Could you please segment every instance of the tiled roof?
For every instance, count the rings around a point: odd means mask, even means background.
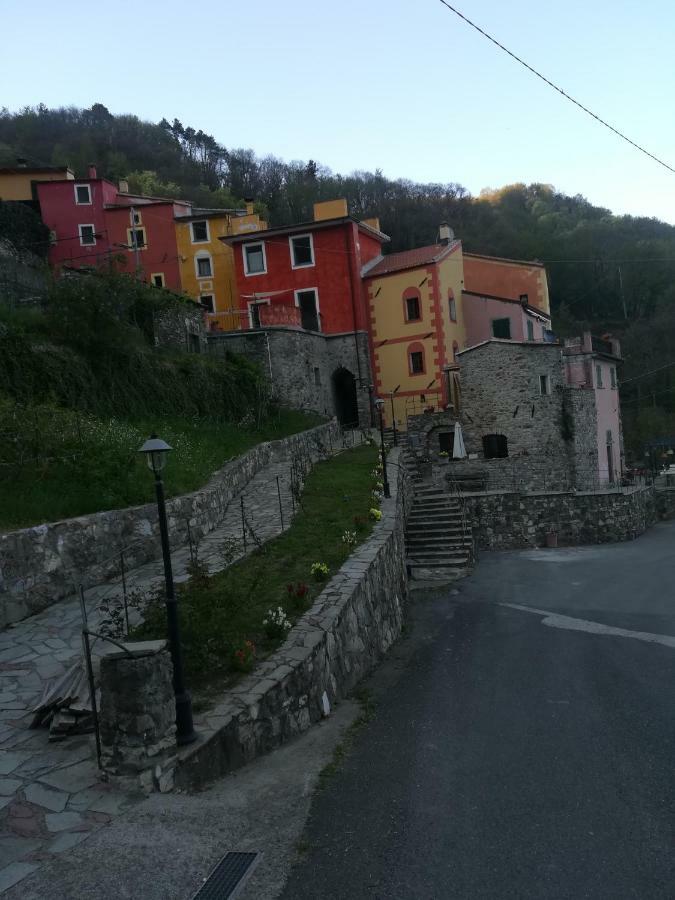
[[[442,244],[438,243],[419,248],[399,252],[387,255],[367,272],[365,277],[376,277],[407,269],[433,264],[460,246],[461,241],[454,241],[449,244]]]

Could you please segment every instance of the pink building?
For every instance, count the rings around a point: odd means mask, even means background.
[[[620,343],[610,336],[598,338],[586,331],[581,337],[565,340],[563,351],[567,382],[571,387],[594,392],[597,427],[596,432],[599,483],[610,483],[620,480],[623,471],[622,456],[622,440],[617,368],[621,360]]]
[[[466,332],[466,346],[470,347],[492,338],[519,341],[545,341],[550,333],[551,321],[550,316],[539,309],[528,304],[526,300],[517,300],[464,290],[462,296],[465,328]]]

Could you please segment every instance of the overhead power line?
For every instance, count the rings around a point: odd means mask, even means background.
[[[645,155],[675,175],[675,168],[674,168],[638,144],[574,98],[506,47],[445,0],[438,0],[441,4],[460,18],[471,27],[553,89],[620,138]]]

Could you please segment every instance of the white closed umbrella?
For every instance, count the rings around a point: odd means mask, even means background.
[[[461,426],[459,422],[456,422],[454,428],[453,457],[455,459],[462,459],[467,456]]]

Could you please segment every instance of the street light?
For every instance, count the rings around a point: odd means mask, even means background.
[[[393,445],[396,447],[398,443],[394,401],[394,397],[397,392],[400,388],[400,384],[390,392],[391,410],[392,418],[393,440]]]
[[[166,590],[166,607],[168,636],[173,668],[173,683],[176,712],[176,738],[178,746],[192,743],[197,736],[194,730],[193,723],[191,699],[184,682],[177,600],[173,578],[163,482],[161,473],[166,463],[167,455],[173,448],[153,434],[138,451],[145,454],[148,466],[154,474]]]
[[[381,444],[381,458],[383,474],[383,491],[386,498],[390,498],[390,490],[387,473],[386,455],[384,435],[383,410],[384,404],[384,400],[378,397],[374,402],[379,414],[379,420]]]

